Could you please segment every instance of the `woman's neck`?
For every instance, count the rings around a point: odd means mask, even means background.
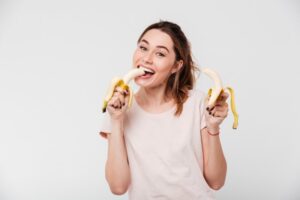
[[[171,95],[166,96],[165,93],[165,87],[158,87],[154,88],[140,88],[136,94],[136,96],[138,100],[140,105],[150,108],[158,108],[163,106],[167,104],[173,103],[171,96]]]

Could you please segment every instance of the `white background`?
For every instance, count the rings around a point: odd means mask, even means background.
[[[62,0],[42,1],[38,0],[18,1],[0,1],[0,200],[71,200],[128,199],[127,195],[117,196],[111,194],[104,177],[104,169],[108,144],[98,134],[102,115],[101,111],[102,101],[112,77],[123,74],[129,70],[137,39],[145,27],[161,19],[173,21],[180,25],[192,44],[193,55],[199,65],[213,68],[219,72],[225,84],[235,88],[237,108],[240,115],[240,123],[237,131],[231,129],[233,117],[229,115],[222,125],[222,142],[228,165],[227,183],[217,194],[218,199],[234,200],[273,199],[295,200],[300,198],[300,127],[299,105],[300,45],[300,2],[295,0],[275,1],[170,1],[95,1]],[[200,76],[197,87],[206,90],[212,83],[208,78]]]

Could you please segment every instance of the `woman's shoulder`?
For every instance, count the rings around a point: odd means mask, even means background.
[[[206,93],[203,91],[199,89],[191,89],[193,90],[189,90],[189,96],[187,100],[184,105],[185,114],[186,113],[190,113],[186,115],[188,115],[192,114],[193,115],[198,113],[198,116],[202,114],[201,113],[205,104]],[[201,111],[199,112],[197,112],[197,110]],[[197,108],[201,108],[201,109],[197,109]]]
[[[189,90],[189,97],[191,98],[204,99],[206,96],[206,94],[203,90],[196,88],[195,89]]]

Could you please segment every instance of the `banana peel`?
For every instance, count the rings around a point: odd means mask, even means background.
[[[129,85],[130,81],[136,77],[144,75],[147,72],[152,72],[148,69],[143,67],[138,67],[140,68],[135,68],[130,70],[123,78],[118,77],[114,77],[112,80],[107,92],[106,96],[104,99],[102,110],[103,113],[106,112],[106,109],[108,105],[108,103],[112,97],[114,93],[116,87],[121,87],[123,91],[124,90],[127,90],[129,93],[129,97],[128,108],[130,108],[132,103],[133,93],[133,92]]]
[[[207,106],[212,107],[213,107],[216,101],[221,94],[221,93],[226,91],[227,90],[228,90],[231,98],[231,103],[230,101],[231,109],[234,118],[233,129],[237,129],[238,123],[238,114],[236,110],[235,99],[234,90],[230,87],[229,86],[225,87],[224,88],[220,77],[217,72],[209,68],[200,68],[201,73],[202,72],[211,78],[214,82],[214,87],[210,88],[208,91],[209,100]],[[104,99],[102,110],[103,114],[105,112],[108,105],[109,100],[111,99],[114,93],[116,87],[120,87],[124,90],[127,90],[129,93],[129,97],[128,108],[130,108],[132,103],[133,93],[132,89],[129,85],[130,81],[136,77],[141,76],[148,72],[152,73],[148,69],[141,66],[141,67],[130,70],[123,78],[117,77],[113,78],[111,82],[110,86]]]
[[[210,88],[208,91],[209,100],[207,104],[208,107],[212,107],[215,105],[216,101],[222,93],[228,90],[231,100],[230,104],[232,113],[233,113],[234,120],[232,128],[235,129],[237,129],[238,123],[238,118],[239,118],[238,114],[236,110],[235,100],[234,89],[228,86],[224,88],[220,77],[217,72],[209,68],[201,68],[201,70],[199,70],[211,78],[214,82],[214,87]]]

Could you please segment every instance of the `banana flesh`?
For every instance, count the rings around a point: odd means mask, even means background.
[[[237,129],[238,123],[238,114],[236,110],[235,101],[234,90],[230,87],[226,87],[224,88],[220,77],[217,72],[209,68],[201,68],[201,72],[202,72],[211,78],[214,82],[214,87],[210,88],[208,91],[209,100],[207,105],[208,107],[212,107],[214,106],[216,101],[221,94],[221,93],[226,91],[227,90],[228,90],[231,97],[231,110],[233,114],[234,118],[233,129]],[[129,86],[129,82],[136,77],[143,75],[147,72],[152,72],[150,71],[146,68],[141,67],[130,70],[123,78],[117,77],[113,78],[110,85],[103,103],[102,112],[106,112],[106,109],[109,101],[112,97],[115,89],[116,87],[120,87],[124,90],[128,90],[129,94],[129,99],[128,108],[130,108],[132,103],[133,93],[133,92]]]
[[[207,106],[211,108],[212,107],[215,105],[216,101],[223,91],[224,93],[227,89],[231,97],[231,103],[230,101],[231,106],[231,110],[233,114],[234,120],[233,127],[231,128],[236,129],[237,129],[238,123],[238,114],[236,110],[235,100],[234,91],[231,87],[226,87],[224,88],[220,77],[217,72],[209,68],[202,68],[201,71],[202,72],[211,78],[214,82],[214,87],[210,88],[208,91],[209,100]]]
[[[128,90],[129,94],[129,100],[128,107],[130,108],[132,103],[133,93],[133,92],[129,86],[129,82],[136,77],[143,75],[147,72],[152,72],[147,69],[142,67],[138,67],[140,68],[135,68],[131,70],[126,74],[122,77],[124,78],[117,77],[113,78],[110,85],[105,98],[104,99],[102,110],[103,113],[106,112],[106,109],[108,105],[109,100],[112,98],[114,91],[116,87],[120,87],[124,90]]]

